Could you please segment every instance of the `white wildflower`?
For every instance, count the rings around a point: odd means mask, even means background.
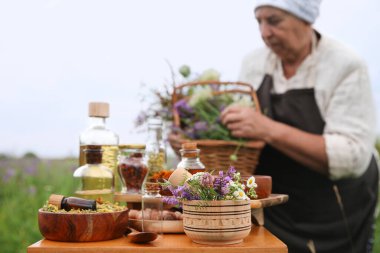
[[[233,193],[233,194],[237,200],[243,200],[248,199],[248,198],[243,190],[238,190]]]
[[[208,69],[204,71],[203,72],[201,75],[198,79],[200,81],[219,81],[220,77],[220,73],[214,69]]]
[[[205,173],[206,172],[198,172],[194,174],[192,176],[186,180],[187,182],[188,180],[195,181],[200,181],[203,176]]]
[[[190,98],[188,104],[192,107],[193,107],[198,103],[201,101],[204,101],[208,99],[213,97],[213,95],[212,90],[210,86],[205,86],[200,89],[196,90],[192,96]]]
[[[233,187],[233,188],[237,187],[236,183],[235,182],[231,180],[231,181],[228,182],[228,184],[229,188]]]
[[[254,176],[251,176],[247,181],[247,187],[250,188],[254,187],[255,188],[257,187],[257,183],[256,185]]]

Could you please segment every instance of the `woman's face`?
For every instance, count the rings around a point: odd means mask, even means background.
[[[274,7],[264,6],[265,7],[260,7],[255,11],[255,15],[258,22],[261,35],[266,45],[277,55],[284,61],[296,61],[306,50],[310,50],[311,40],[311,25],[286,12]]]

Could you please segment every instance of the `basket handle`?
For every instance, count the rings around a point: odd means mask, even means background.
[[[178,114],[174,107],[174,105],[178,100],[178,94],[179,96],[181,90],[186,87],[197,86],[204,86],[212,84],[213,85],[223,86],[232,84],[233,85],[237,85],[246,88],[246,90],[234,89],[216,92],[215,94],[232,93],[242,93],[249,94],[251,97],[255,105],[255,109],[260,113],[261,113],[261,109],[258,100],[256,92],[250,84],[242,82],[230,82],[210,81],[196,81],[192,82],[186,83],[176,86],[176,88],[175,86],[172,94],[172,109],[175,127],[180,125],[180,119]]]

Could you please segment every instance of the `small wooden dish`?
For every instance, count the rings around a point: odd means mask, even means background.
[[[164,220],[162,226],[162,233],[169,234],[184,233],[183,222],[183,220]],[[134,219],[130,219],[129,224],[130,227],[138,231],[142,231],[141,220]],[[145,231],[153,231],[152,227],[156,221],[146,220],[144,222],[144,227]]]
[[[267,198],[271,195],[272,191],[272,177],[267,175],[252,175],[255,177],[255,181],[257,185],[257,188],[255,189],[257,196],[258,199],[262,199]],[[248,180],[250,176],[243,176],[241,177],[244,183]]]
[[[123,211],[104,213],[60,213],[46,212],[39,208],[38,215],[38,221],[41,234],[48,240],[68,242],[89,242],[115,239],[122,236],[128,226],[128,216],[129,210],[127,209]]]

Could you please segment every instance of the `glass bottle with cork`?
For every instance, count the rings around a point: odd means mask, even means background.
[[[159,118],[152,118],[148,120],[148,137],[146,145],[145,153],[148,167],[149,171],[148,181],[150,181],[153,175],[162,171],[165,170],[166,164],[166,154],[165,145],[163,139],[163,121]]]
[[[194,174],[198,172],[205,172],[205,167],[203,163],[201,162],[199,157],[200,151],[197,147],[197,143],[193,142],[189,142],[187,143],[183,143],[182,145],[182,149],[180,149],[181,159],[182,160],[178,163],[177,168],[186,169],[189,173]]]
[[[144,159],[145,145],[141,144],[132,144],[128,145],[119,145],[118,167],[118,171],[123,184],[121,192],[125,194],[142,194],[142,188],[148,175],[148,168]]]
[[[51,194],[48,200],[49,204],[57,206],[58,209],[63,209],[67,211],[71,210],[72,209],[79,210],[77,209],[84,210],[95,210],[97,209],[96,202],[95,200],[90,200],[81,198],[73,197],[65,197],[64,195],[52,194]]]
[[[121,188],[121,181],[119,175],[117,171],[117,161],[119,138],[117,134],[110,130],[106,126],[106,120],[109,116],[109,104],[104,102],[90,102],[88,107],[89,123],[87,129],[82,132],[79,139],[80,143],[79,166],[82,166],[86,164],[86,157],[84,153],[87,145],[100,145],[103,150],[103,157],[102,161],[103,165],[111,169],[115,177],[115,190],[120,192]]]
[[[147,182],[144,188],[144,194],[142,197],[142,232],[153,232],[159,235],[163,235],[163,198],[160,194],[160,187],[159,183]]]
[[[112,170],[108,168],[102,164],[102,146],[98,145],[88,145],[84,151],[85,152],[87,164],[84,165],[75,170],[74,175],[73,173],[74,178],[77,182],[78,188],[75,194],[78,197],[88,199],[96,200],[100,202],[108,201],[113,202],[114,185],[114,176]]]

